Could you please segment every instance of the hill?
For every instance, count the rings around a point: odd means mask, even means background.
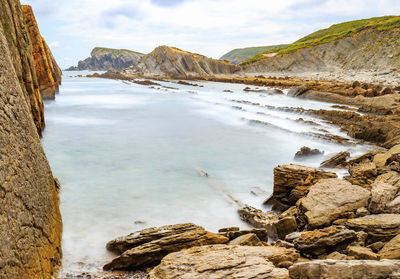
[[[250,58],[251,58],[260,53],[262,53],[268,50],[282,47],[286,47],[288,45],[275,45],[271,46],[262,46],[256,47],[238,48],[230,51],[222,56],[220,59],[229,61],[233,64],[238,64]]]

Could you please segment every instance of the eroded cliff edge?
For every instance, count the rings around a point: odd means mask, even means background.
[[[21,5],[18,0],[0,0],[0,53],[0,119],[0,270],[0,278],[36,279],[51,278],[56,275],[61,259],[61,242],[62,222],[59,207],[59,199],[57,191],[57,187],[39,139],[38,132],[44,128],[43,105],[39,90],[39,85],[32,57],[32,46],[24,22]]]

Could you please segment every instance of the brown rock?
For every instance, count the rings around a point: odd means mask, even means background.
[[[301,160],[310,157],[319,156],[321,156],[325,153],[317,149],[312,149],[306,146],[303,146],[295,155],[294,159],[297,160]]]
[[[259,238],[253,233],[249,233],[251,234],[248,234],[240,236],[229,242],[229,245],[234,245],[251,246],[263,246],[263,245]]]
[[[293,240],[295,248],[303,253],[310,255],[316,256],[328,253],[335,250],[344,248],[356,239],[356,232],[352,230],[347,229],[342,226],[333,226],[322,229],[302,232],[299,237]]]
[[[379,255],[375,254],[370,248],[359,246],[348,246],[346,250],[346,251],[349,256],[353,256],[355,259],[360,260],[378,260],[380,259]]]
[[[293,217],[286,217],[278,220],[275,224],[276,231],[279,239],[285,239],[285,236],[297,230],[297,223],[295,218]]]
[[[127,250],[152,241],[165,237],[173,235],[177,235],[185,232],[192,231],[205,231],[202,227],[189,223],[184,224],[169,225],[155,228],[149,228],[129,234],[129,235],[117,238],[107,243],[106,248],[110,251],[121,254]]]
[[[220,245],[213,245],[211,246],[196,247],[170,254],[162,260],[161,264],[159,265],[150,272],[150,279],[184,279],[188,278],[193,279],[223,279],[227,278],[238,279],[245,279],[249,278],[260,279],[288,279],[288,271],[283,268],[278,268],[273,265],[269,259],[270,254],[267,247],[234,246]]]
[[[400,189],[400,175],[395,172],[388,172],[378,177],[375,181],[372,187],[371,194],[371,200],[368,208],[370,212],[375,213],[398,213],[399,210],[395,210],[397,209],[392,207],[387,208],[389,203],[393,201],[396,197],[396,195]]]
[[[398,234],[400,234],[400,214],[376,214],[374,215],[370,215],[363,217],[351,219],[345,221],[345,225],[350,228],[356,230],[361,230],[367,232],[369,236],[370,243],[372,242],[389,240]]]
[[[289,268],[290,279],[314,279],[318,278],[333,279],[376,279],[380,278],[382,279],[387,278],[394,272],[400,269],[400,261],[388,260],[381,261],[365,260],[356,260],[352,261],[342,260],[316,260],[308,262],[297,263]]]
[[[378,250],[381,250],[385,244],[385,243],[378,241],[380,242],[376,242],[371,244],[367,246],[369,248],[376,253],[380,251]]]
[[[371,162],[364,162],[350,167],[349,172],[351,176],[351,178],[347,180],[349,181],[353,184],[362,186],[368,188],[370,188],[369,184],[372,184],[375,179],[377,175],[378,171],[375,164]]]
[[[369,191],[361,187],[352,184],[346,181],[338,179],[325,179],[310,187],[310,191],[306,197],[299,200],[299,206],[305,217],[309,227],[315,228],[331,224],[331,222],[338,218],[345,213],[354,211],[362,207],[366,206],[370,195]]]
[[[320,167],[325,168],[335,168],[344,164],[349,156],[350,156],[350,153],[348,152],[340,152],[336,154],[335,154],[327,159],[321,163]]]
[[[256,228],[263,228],[268,230],[268,236],[271,238],[275,238],[277,237],[276,233],[275,224],[278,220],[278,216],[273,212],[271,211],[267,212],[263,212],[263,211],[250,206],[244,206],[238,210],[239,215],[242,220],[247,223]]]
[[[224,231],[224,229],[220,230],[219,233],[220,234],[225,236],[231,240],[232,240],[238,237],[248,234],[255,234],[260,240],[264,242],[268,242],[268,233],[267,229],[264,229],[260,228],[262,229],[258,229],[238,230],[234,230]]]
[[[325,256],[324,259],[340,260],[344,260],[348,259],[348,256],[344,254],[340,253],[336,251],[334,252],[333,252]]]
[[[179,234],[166,236],[162,238],[146,243],[128,250],[127,250],[102,268],[105,270],[136,270],[145,267],[153,266],[159,263],[163,257],[170,253],[197,246],[228,243],[228,238],[221,235],[215,234],[208,232],[203,229],[199,229],[195,230],[191,230]]]
[[[383,246],[383,247],[379,252],[380,257],[383,259],[400,259],[400,234],[399,234],[393,238],[387,243]]]

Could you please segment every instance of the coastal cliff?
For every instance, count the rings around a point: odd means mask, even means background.
[[[39,89],[39,82],[36,73],[33,56],[33,48],[26,28],[21,6],[18,0],[0,0],[0,53],[0,119],[0,215],[0,278],[39,279],[46,279],[54,277],[57,273],[61,260],[61,241],[62,223],[59,206],[58,188],[41,145],[39,135],[44,127],[43,104]]]
[[[129,50],[123,49],[115,49],[96,47],[91,51],[91,57],[87,58],[83,61],[79,61],[77,67],[71,67],[67,69],[68,71],[81,70],[98,70],[102,71],[115,70],[122,70],[131,66],[136,66],[144,55],[144,54]]]
[[[41,35],[31,6],[26,5],[22,5],[22,9],[25,21],[25,25],[29,32],[29,36],[33,47],[32,52],[35,70],[38,81],[39,89],[43,99],[55,99],[55,93],[59,90],[58,88],[61,83],[61,71],[56,62],[49,48],[44,40]]]
[[[137,66],[129,67],[121,72],[128,75],[153,76],[184,77],[191,77],[217,75],[229,75],[239,70],[237,66],[233,65],[227,61],[209,58],[202,55],[181,50],[177,48],[165,46],[160,46],[142,58]]]

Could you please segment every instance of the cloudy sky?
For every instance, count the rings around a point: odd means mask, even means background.
[[[22,3],[32,5],[42,34],[50,46],[58,62],[62,68],[77,64],[78,60],[88,57],[92,47],[99,46],[118,48],[125,48],[145,53],[149,52],[159,45],[167,45],[217,58],[234,48],[268,45],[292,42],[316,30],[328,27],[332,24],[350,20],[379,16],[400,14],[400,0],[21,0]]]

